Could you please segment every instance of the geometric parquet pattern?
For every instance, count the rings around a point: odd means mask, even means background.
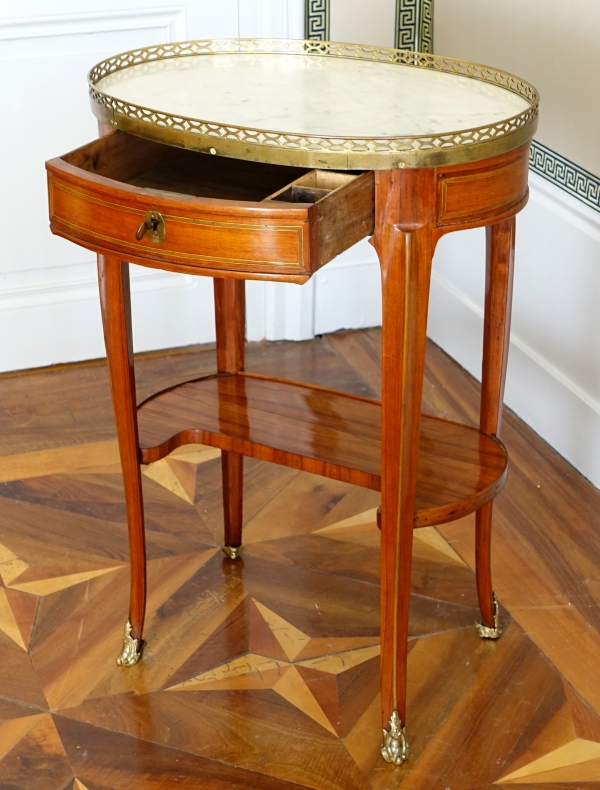
[[[86,428],[85,452],[77,435],[60,429],[61,415],[46,415],[49,393],[39,374],[0,381],[0,397],[27,399],[33,412],[20,422],[0,416],[7,447],[0,468],[0,789],[12,790],[116,790],[178,788],[217,790],[232,788],[343,790],[541,788],[600,788],[600,650],[593,659],[598,631],[598,520],[600,496],[550,450],[546,473],[538,451],[544,444],[508,414],[505,435],[513,466],[496,514],[495,573],[505,631],[499,642],[480,640],[473,625],[478,618],[472,555],[473,519],[415,531],[410,631],[408,727],[410,760],[398,769],[382,762],[379,702],[379,535],[375,519],[379,496],[375,492],[251,459],[245,459],[245,553],[234,563],[221,554],[222,524],[220,456],[215,448],[184,447],[143,471],[150,583],[143,661],[128,670],[115,665],[128,605],[128,553],[124,501],[103,367],[54,373],[55,395]],[[302,344],[264,344],[248,350],[251,369],[370,395],[377,393],[378,333],[370,330]],[[425,387],[427,410],[472,421],[477,388],[468,375],[432,346]],[[141,395],[197,372],[194,365],[208,365],[209,351],[142,359],[139,370]],[[575,522],[566,488],[581,486],[572,493],[589,534]],[[524,515],[530,498],[537,497],[532,515]],[[544,520],[545,533],[526,525]],[[91,400],[101,412],[86,416]],[[540,490],[559,502],[541,500]]]

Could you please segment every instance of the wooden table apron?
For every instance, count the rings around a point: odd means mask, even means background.
[[[412,538],[416,520],[416,496],[427,317],[432,257],[439,238],[447,232],[483,226],[487,227],[485,312],[480,431],[493,438],[499,434],[508,345],[516,215],[527,202],[528,142],[516,150],[476,162],[439,167],[374,171],[374,232],[372,241],[381,265],[383,308],[383,387],[381,403],[381,480],[371,474],[372,487],[381,486],[381,663],[382,725],[387,728],[395,710],[403,726],[406,719],[406,681]],[[103,325],[125,489],[131,551],[131,638],[142,641],[146,597],[146,564],[140,463],[155,460],[186,441],[211,441],[223,449],[222,461],[224,494],[225,545],[234,549],[242,544],[243,453],[294,465],[301,457],[303,469],[365,485],[364,476],[306,457],[288,455],[204,431],[184,432],[157,452],[140,446],[133,357],[128,264],[122,249],[109,240],[84,237],[80,231],[53,218],[53,231],[97,252]],[[128,261],[172,271],[190,271],[214,277],[218,372],[232,376],[244,371],[245,280],[249,276],[270,280],[278,276],[217,266],[192,269],[177,261],[157,260],[149,248],[127,254]],[[492,630],[497,625],[490,569],[490,538],[493,497],[503,485],[506,468],[484,492],[466,498],[457,509],[445,511],[446,521],[476,510],[477,588],[484,626]],[[458,443],[455,449],[458,459],[463,449]],[[297,281],[298,277],[278,277]]]

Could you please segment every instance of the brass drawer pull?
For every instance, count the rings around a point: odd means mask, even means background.
[[[155,244],[160,244],[165,240],[166,234],[166,229],[164,219],[161,213],[155,210],[148,210],[143,221],[138,228],[136,234],[136,240],[141,241],[145,235]]]

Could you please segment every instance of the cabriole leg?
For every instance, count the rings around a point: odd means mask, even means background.
[[[509,343],[513,277],[516,221],[513,217],[486,228],[486,285],[480,421],[480,429],[487,434],[498,437],[500,432]],[[502,627],[499,621],[497,597],[492,587],[491,568],[491,535],[493,503],[489,502],[476,513],[476,566],[477,588],[482,620],[477,626],[481,638],[497,639],[502,633]]]
[[[217,360],[217,372],[234,374],[244,370],[245,334],[245,281],[236,279],[214,278]],[[243,550],[242,539],[243,499],[243,455],[230,451],[222,451],[223,506],[224,512],[224,539],[223,550],[230,559],[237,559]]]
[[[129,617],[125,625],[122,650],[117,660],[118,664],[125,667],[133,666],[141,658],[142,640],[146,601],[146,560],[142,487],[139,457],[139,448],[133,354],[129,275],[129,265],[113,257],[98,256],[98,268],[102,316],[109,374],[125,492],[130,548],[130,606]]]
[[[427,174],[384,171],[376,174],[376,202],[382,214],[374,241],[379,256],[382,272],[383,317],[382,448],[381,563],[381,680],[383,739],[381,751],[384,760],[399,766],[408,756],[408,746],[405,734],[408,638],[412,553],[421,404],[426,342],[426,325],[433,238],[430,226],[405,228],[400,223],[396,210],[405,196],[422,195],[420,178],[425,180],[425,199],[427,199]]]

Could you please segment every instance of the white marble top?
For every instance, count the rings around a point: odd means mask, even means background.
[[[111,97],[160,112],[226,125],[303,135],[347,138],[419,136],[448,133],[496,123],[526,111],[530,106],[527,100],[497,85],[432,69],[352,59],[297,55],[235,53],[174,58],[129,67],[99,80],[95,88]]]

